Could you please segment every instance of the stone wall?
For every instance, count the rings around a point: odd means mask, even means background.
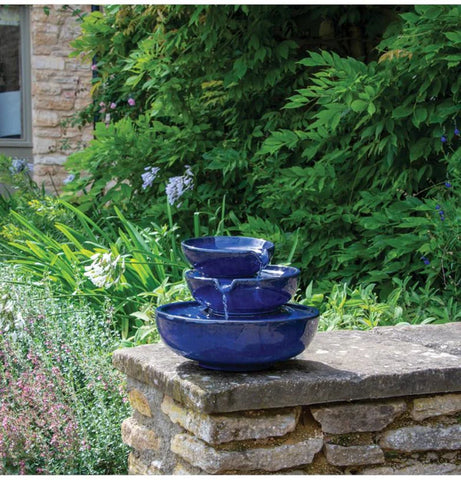
[[[47,190],[54,190],[51,177],[57,189],[62,185],[62,181],[67,175],[62,165],[71,152],[81,149],[92,137],[92,127],[88,126],[83,129],[65,125],[75,112],[91,102],[90,90],[92,73],[89,64],[82,64],[78,58],[69,58],[69,54],[72,50],[69,43],[78,36],[80,29],[79,24],[69,11],[63,10],[61,5],[49,5],[49,15],[45,15],[44,5],[32,5],[30,7],[31,39],[32,115],[33,152],[34,162],[34,179],[40,184],[44,183]],[[73,8],[90,9],[89,5],[72,5]]]
[[[124,421],[121,429],[123,441],[132,448],[128,461],[129,474],[436,474],[461,474],[461,323],[437,326],[380,328],[370,332],[332,332],[319,334],[307,351],[293,360],[281,363],[264,372],[238,373],[208,371],[176,355],[160,344],[120,350],[114,354],[114,365],[127,375],[128,394],[134,415]]]

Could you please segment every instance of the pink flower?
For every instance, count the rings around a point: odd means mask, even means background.
[[[116,103],[112,102],[110,105],[111,110],[112,109],[115,109],[117,105]]]
[[[99,104],[100,107],[105,107],[105,104],[102,100]]]
[[[130,97],[127,102],[128,102],[128,103],[130,106],[134,106],[135,105],[135,101],[134,99]]]
[[[96,66],[98,65],[93,64],[92,66],[91,64],[91,69],[92,71],[96,71],[98,67]]]

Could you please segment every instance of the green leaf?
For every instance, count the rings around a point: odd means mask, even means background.
[[[241,57],[235,61],[233,67],[233,71],[238,79],[240,79],[244,77],[247,71],[248,67],[247,63],[243,57]]]
[[[444,32],[444,35],[451,41],[456,43],[460,43],[461,41],[461,32],[457,31],[459,32]]]
[[[358,100],[354,100],[351,104],[351,109],[355,112],[359,113],[364,111],[368,108],[369,104],[370,103],[364,100],[356,99]]]
[[[423,122],[427,119],[427,117],[428,113],[426,108],[424,107],[417,107],[414,112],[413,115],[413,123],[417,128]]]
[[[401,105],[403,106],[399,106],[393,110],[392,114],[392,118],[394,119],[398,119],[407,117],[412,114],[413,110],[413,108],[409,106],[405,106]]]

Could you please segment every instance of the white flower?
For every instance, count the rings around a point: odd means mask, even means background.
[[[125,260],[123,256],[119,255],[115,256],[112,252],[108,252],[104,253],[96,253],[91,256],[92,264],[85,267],[85,271],[84,275],[89,278],[94,285],[100,288],[108,288],[118,283],[125,270]]]

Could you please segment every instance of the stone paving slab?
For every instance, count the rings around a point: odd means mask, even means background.
[[[114,366],[129,376],[158,387],[162,391],[184,405],[206,413],[211,413],[315,404],[338,401],[361,400],[424,394],[461,391],[461,339],[459,322],[441,325],[379,328],[371,331],[339,331],[318,333],[306,351],[294,359],[277,364],[265,371],[248,373],[217,372],[203,369],[193,362],[176,355],[163,344],[148,345],[116,351],[113,356]]]

